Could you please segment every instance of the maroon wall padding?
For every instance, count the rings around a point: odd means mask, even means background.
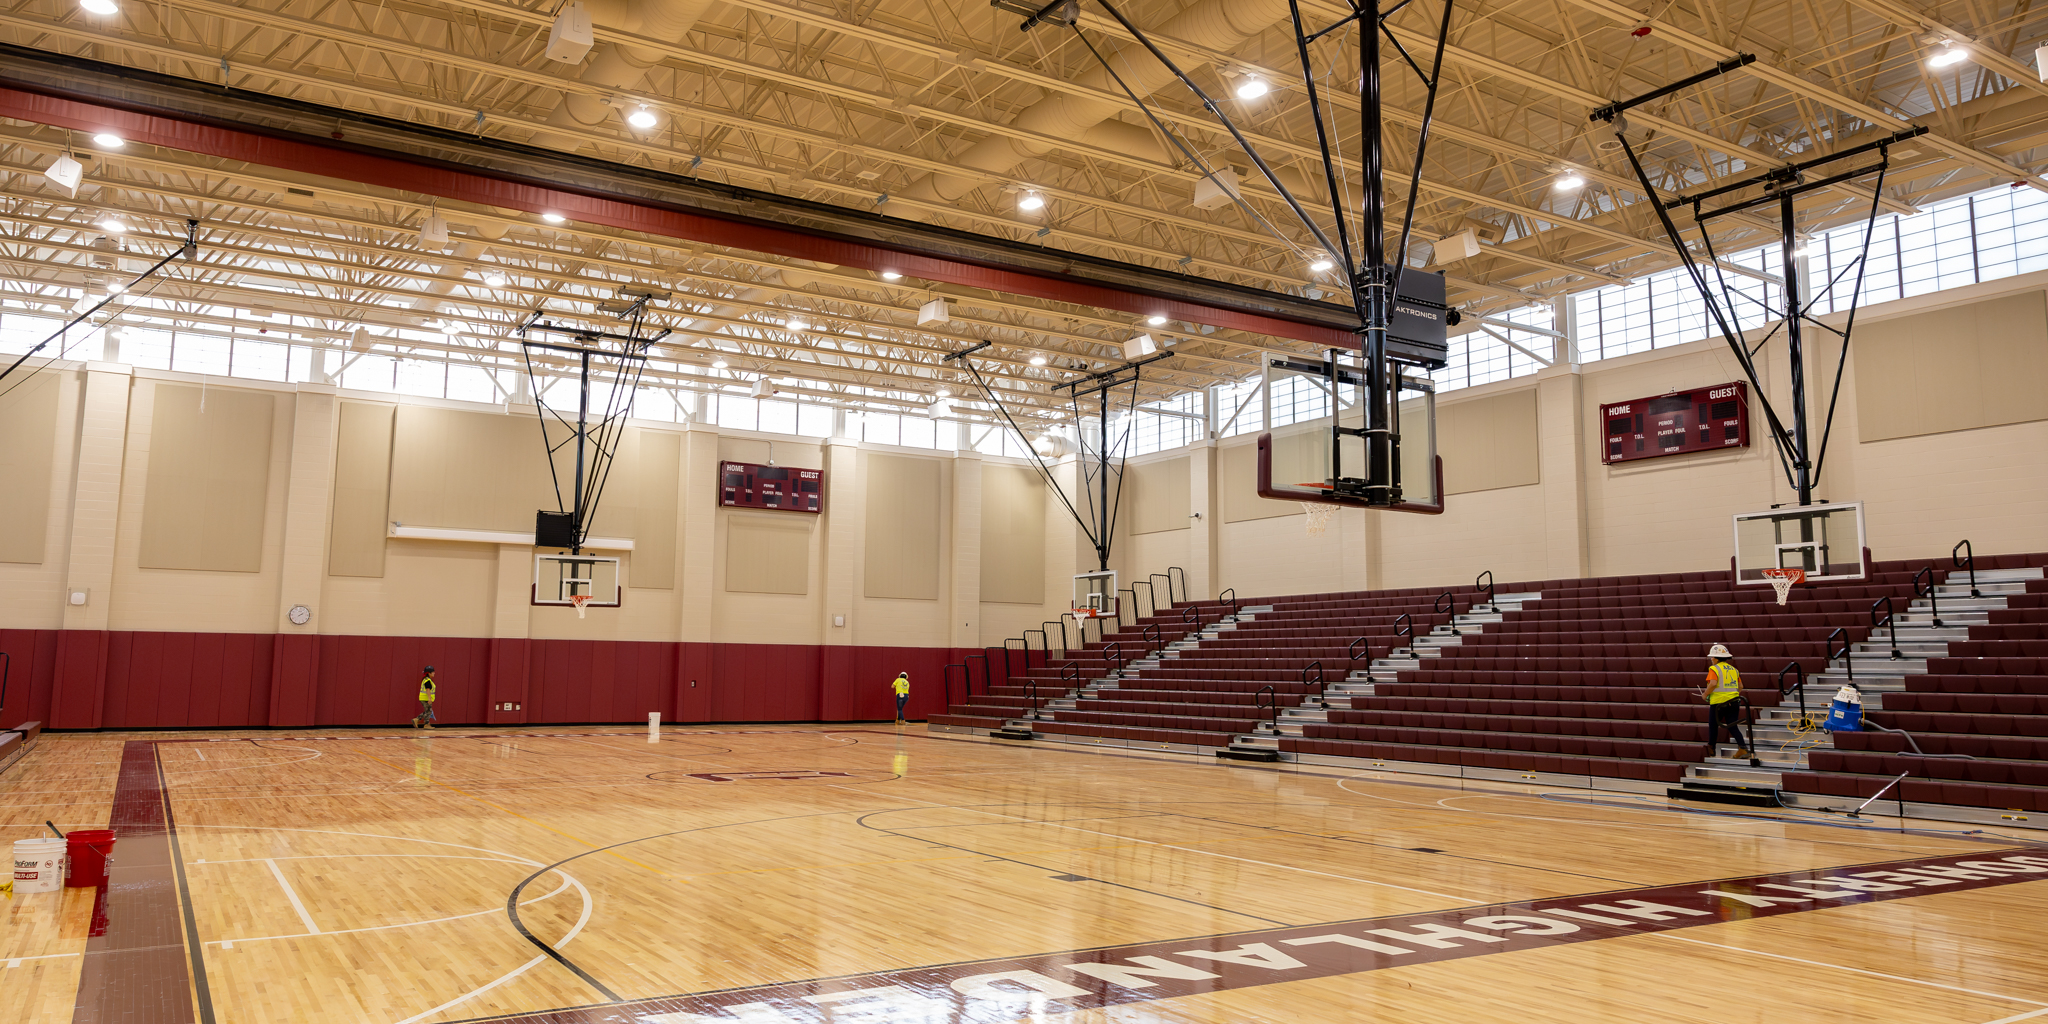
[[[445,724],[589,722],[641,722],[654,710],[671,722],[861,721],[893,718],[891,679],[908,670],[914,683],[909,718],[944,710],[943,667],[973,652],[940,648],[218,633],[0,630],[0,649],[12,654],[13,669],[0,729],[38,718],[55,729],[295,727],[405,724],[415,713],[420,668],[437,666],[437,717]]]

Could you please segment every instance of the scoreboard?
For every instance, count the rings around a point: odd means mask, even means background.
[[[1603,462],[1610,464],[1686,453],[1747,447],[1749,443],[1749,408],[1746,382],[1735,382],[1600,406],[1606,446]]]
[[[823,470],[779,467],[737,462],[721,462],[720,505],[725,507],[767,509],[822,513],[822,488]]]

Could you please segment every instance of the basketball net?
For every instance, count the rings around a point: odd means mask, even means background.
[[[1805,573],[1802,569],[1765,569],[1761,573],[1770,583],[1776,594],[1777,604],[1782,606],[1788,604],[1790,590],[1793,586],[1805,582]]]
[[[1305,532],[1307,536],[1320,536],[1324,534],[1330,520],[1339,509],[1340,506],[1318,502],[1300,501],[1301,505],[1306,515]]]
[[[578,615],[579,619],[585,618],[586,614],[586,607],[593,599],[593,595],[571,595],[570,602],[574,607]]]

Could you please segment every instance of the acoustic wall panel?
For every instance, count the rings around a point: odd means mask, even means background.
[[[45,371],[32,376],[0,398],[0,562],[41,564],[45,556],[60,390],[70,384],[70,375]]]
[[[726,523],[725,590],[729,592],[808,595],[811,532],[817,520],[810,516],[730,513]]]
[[[389,518],[408,525],[483,530],[532,532],[536,509],[558,509],[555,486],[544,449],[540,424],[530,415],[466,412],[409,404],[398,406],[392,452]],[[563,502],[571,499],[574,471],[561,479]]]
[[[1446,494],[1458,494],[1539,483],[1536,392],[1532,387],[1469,401],[1439,402],[1437,407],[1438,453],[1443,458]]]
[[[1859,322],[1850,343],[1860,440],[1867,442],[2048,419],[2048,293],[2036,291],[1887,320]]]
[[[937,600],[940,589],[940,530],[942,506],[940,462],[935,459],[869,453],[865,453],[865,509],[864,597]]]
[[[394,407],[386,404],[343,401],[338,405],[335,474],[332,502],[328,556],[329,575],[379,578],[384,577],[390,468]]]
[[[984,462],[982,473],[982,501],[980,559],[980,600],[989,603],[1043,604],[1045,600],[1045,534],[1047,489],[1035,469]]]
[[[1130,534],[1144,534],[1189,529],[1192,508],[1190,490],[1190,458],[1184,457],[1128,466],[1126,481]]]
[[[635,589],[673,589],[675,584],[682,442],[679,432],[639,429],[628,436],[637,440],[634,480],[636,493],[632,535],[635,545],[631,557],[632,569],[628,582]]]
[[[143,568],[257,572],[261,567],[276,397],[266,392],[160,383],[154,386],[153,411],[138,563]]]

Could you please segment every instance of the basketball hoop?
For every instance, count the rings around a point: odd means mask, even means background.
[[[1304,500],[1299,502],[1305,514],[1305,534],[1312,537],[1324,535],[1330,521],[1341,506],[1322,502]],[[1311,482],[1295,485],[1301,488],[1329,491],[1332,487],[1326,482]]]
[[[1805,583],[1806,574],[1803,569],[1793,568],[1768,569],[1762,570],[1761,575],[1768,581],[1775,591],[1778,605],[1784,606],[1788,603],[1791,587]]]
[[[579,620],[586,617],[586,607],[593,599],[593,595],[579,594],[570,596],[570,602],[576,610]]]

